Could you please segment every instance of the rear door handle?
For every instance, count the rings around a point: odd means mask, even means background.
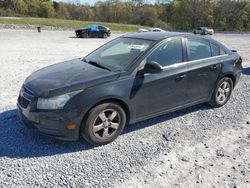
[[[186,74],[180,74],[176,77],[176,81],[179,81],[185,78],[186,76]]]
[[[217,69],[217,65],[212,65],[210,68],[211,71],[215,71]]]

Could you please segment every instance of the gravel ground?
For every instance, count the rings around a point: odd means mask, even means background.
[[[228,104],[221,108],[214,109],[205,104],[199,105],[128,126],[120,137],[115,141],[108,145],[94,148],[84,141],[72,142],[64,142],[42,136],[25,128],[18,119],[15,105],[19,90],[24,80],[29,74],[38,69],[61,61],[81,57],[111,39],[120,36],[116,34],[108,39],[77,39],[73,37],[73,33],[68,31],[43,31],[39,33],[33,31],[2,29],[0,33],[0,127],[0,187],[93,187],[250,187],[250,97],[249,93],[250,89],[250,51],[249,47],[250,41],[250,34],[229,34],[225,35],[219,34],[212,36],[233,49],[237,49],[244,59],[244,68],[241,80],[235,89],[231,99]]]

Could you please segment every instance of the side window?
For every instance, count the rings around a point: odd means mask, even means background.
[[[220,47],[212,43],[211,44],[212,56],[219,56],[220,54]]]
[[[98,26],[99,30],[103,30],[106,29],[102,26]]]
[[[189,61],[191,61],[206,58],[211,57],[211,54],[210,43],[205,40],[199,39],[188,39],[187,41],[187,45],[189,53]]]
[[[151,53],[147,59],[147,61],[154,61],[160,64],[164,67],[165,66],[171,65],[177,63],[179,63],[183,61],[183,55],[182,44],[182,40],[180,39],[175,39],[168,41],[159,46],[152,54]]]

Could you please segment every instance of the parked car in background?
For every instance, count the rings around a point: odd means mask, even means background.
[[[166,31],[160,28],[149,28],[148,30],[151,32],[166,32]]]
[[[165,30],[158,28],[151,28],[147,29],[139,29],[138,32],[167,32]]]
[[[138,32],[148,32],[148,29],[139,29]]]
[[[197,104],[207,102],[214,107],[221,107],[227,103],[235,86],[238,82],[241,74],[242,60],[238,52],[230,50],[222,44],[212,39],[196,36],[171,32],[145,32],[125,35],[115,39],[94,51],[82,59],[76,59],[53,65],[35,72],[26,79],[20,91],[17,105],[20,116],[26,126],[39,130],[43,133],[64,140],[76,140],[81,136],[94,145],[102,145],[111,142],[121,134],[125,125],[134,123]]]
[[[110,29],[104,26],[94,25],[90,25],[86,27],[87,28],[75,30],[75,33],[76,37],[81,38],[98,37],[106,38],[110,36],[111,34],[111,33]]]
[[[214,30],[213,29],[209,29],[206,27],[198,27],[194,29],[193,32],[195,34],[206,35],[210,34],[208,35],[213,35],[214,34]]]

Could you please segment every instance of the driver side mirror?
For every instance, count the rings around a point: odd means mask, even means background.
[[[143,70],[144,75],[145,73],[149,73],[153,74],[162,72],[163,70],[162,66],[158,63],[154,61],[150,61],[146,63]]]

